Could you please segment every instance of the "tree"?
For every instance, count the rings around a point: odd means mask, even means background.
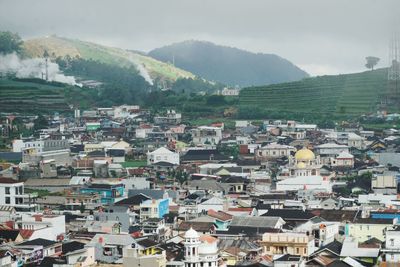
[[[365,64],[366,68],[373,70],[375,65],[379,62],[380,58],[372,56],[370,56],[366,57],[366,59],[367,63]]]
[[[8,54],[13,52],[20,53],[22,50],[22,46],[23,42],[19,35],[18,34],[7,31],[4,31],[0,32],[0,54]]]
[[[39,115],[34,121],[34,130],[36,130],[43,129],[48,127],[48,122],[46,118],[43,115]]]

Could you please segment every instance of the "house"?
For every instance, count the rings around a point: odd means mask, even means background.
[[[394,224],[392,219],[383,219],[361,218],[356,218],[355,222],[350,222],[346,223],[345,228],[345,236],[353,238],[359,242],[363,242],[369,239],[374,238],[384,241],[385,239],[385,232],[386,228],[390,227]]]
[[[0,206],[7,206],[14,207],[18,211],[32,211],[36,209],[37,205],[33,203],[25,203],[23,199],[35,198],[33,195],[25,194],[24,186],[24,182],[20,182],[13,179],[9,178],[0,177]]]
[[[396,263],[400,262],[400,249],[399,251],[400,243],[400,225],[396,225],[386,230],[386,236],[385,245],[383,249],[381,250],[384,254],[384,262],[386,262],[389,264]]]
[[[32,231],[29,237],[29,240],[37,239],[58,240],[62,239],[66,232],[66,228],[65,215],[39,214],[41,213],[31,214],[23,213],[20,220],[16,220],[14,224],[14,229],[27,230]]]
[[[94,249],[95,261],[98,261],[106,263],[114,263],[122,259],[123,255],[123,250],[131,247],[135,243],[135,239],[128,234],[107,234],[97,233],[85,247],[93,247]]]
[[[255,152],[256,160],[261,160],[263,161],[270,160],[282,157],[289,157],[291,154],[296,152],[296,148],[291,146],[274,143],[272,143],[257,149],[256,150]]]
[[[83,187],[79,190],[81,194],[97,194],[101,196],[101,204],[113,204],[116,200],[124,195],[124,187],[122,183],[118,181],[99,180],[101,181],[92,182],[91,184],[90,184]]]
[[[192,130],[192,142],[196,145],[205,145],[203,144],[210,145],[216,145],[221,141],[222,137],[222,129],[218,127],[202,126]]]
[[[397,194],[397,189],[398,185],[397,178],[397,173],[386,173],[382,174],[376,174],[372,177],[371,184],[371,189],[372,189],[374,193],[381,194],[389,194],[389,195],[393,194]]]
[[[297,255],[294,255],[286,254],[284,255],[279,257],[273,261],[274,265],[274,267],[299,267],[304,265],[302,264],[304,260],[301,256]]]
[[[228,162],[230,158],[224,155],[223,155],[216,150],[214,149],[190,149],[182,156],[181,163],[186,164],[190,164],[201,165],[205,163],[219,163]]]
[[[140,221],[142,222],[150,218],[163,218],[164,215],[169,213],[169,199],[167,198],[165,199],[157,199],[147,200],[143,201],[140,205]]]
[[[350,237],[346,237],[344,241],[343,242],[343,246],[340,255],[341,258],[346,257],[354,257],[367,262],[374,263],[375,263],[378,257],[380,250],[380,248],[372,247],[367,247],[359,245],[357,239]]]
[[[34,239],[20,243],[16,245],[17,249],[19,247],[23,248],[24,247],[37,246],[41,246],[43,250],[43,257],[53,256],[57,256],[61,254],[62,252],[62,244],[58,242],[42,238],[36,238],[38,239]]]
[[[316,250],[314,237],[305,233],[288,232],[282,233],[271,233],[267,232],[262,235],[262,239],[260,243],[263,247],[263,252],[268,255],[284,254],[288,254],[302,256],[307,257],[313,253]]]
[[[179,158],[179,154],[171,151],[164,147],[161,147],[154,151],[147,154],[147,164],[149,165],[153,165],[157,163],[163,162],[168,163],[174,165],[179,165],[180,161]]]

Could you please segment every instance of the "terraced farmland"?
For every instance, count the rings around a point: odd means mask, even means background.
[[[0,79],[0,112],[35,113],[44,113],[57,111],[62,112],[68,111],[69,107],[64,98],[64,86],[60,84],[60,86],[52,84],[37,83],[33,81],[11,80]]]
[[[284,111],[308,114],[311,113],[356,115],[375,111],[378,105],[387,92],[387,69],[374,70],[361,73],[350,74],[331,76],[324,76],[312,78],[307,78],[300,81],[266,86],[246,88],[240,91],[239,101],[240,105],[256,106],[266,110]]]

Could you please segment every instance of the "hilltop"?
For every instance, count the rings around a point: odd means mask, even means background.
[[[380,102],[387,93],[387,69],[379,69],[377,70],[351,74],[324,76],[304,79],[300,81],[294,82],[255,87],[251,87],[241,90],[239,100],[241,106],[251,106],[263,110],[286,112],[290,112],[300,114],[316,115],[320,114],[329,115],[357,115],[376,111]]]
[[[178,68],[166,63],[154,59],[139,52],[110,47],[75,39],[71,39],[55,36],[51,36],[49,37],[37,38],[24,41],[23,48],[26,55],[32,57],[43,57],[45,49],[52,58],[62,57],[63,58],[67,56],[73,58],[78,57],[87,60],[93,60],[105,64],[128,68],[133,67],[138,70],[141,75],[145,78],[149,75],[151,80],[159,80],[173,82],[180,78],[194,78],[193,74],[187,71]]]
[[[174,62],[175,66],[189,71],[196,75],[208,80],[222,83],[234,86],[247,86],[271,84],[299,80],[308,76],[308,74],[287,60],[276,55],[272,54],[253,53],[241,49],[217,45],[209,42],[199,41],[184,41],[152,50],[147,55],[164,62]]]

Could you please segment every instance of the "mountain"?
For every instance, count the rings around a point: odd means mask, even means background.
[[[24,41],[24,48],[25,54],[31,57],[42,57],[45,49],[52,58],[68,56],[72,58],[79,57],[88,60],[94,60],[98,62],[121,67],[135,67],[146,80],[151,83],[155,80],[157,80],[173,82],[180,78],[194,78],[193,74],[187,71],[178,68],[145,55],[139,52],[117,48],[109,47],[97,44],[74,39],[70,39],[56,36],[47,37],[32,39]]]
[[[266,86],[252,87],[242,89],[239,96],[239,102],[242,107],[248,107],[253,110],[256,108],[264,110],[310,115],[358,115],[376,111],[381,100],[385,98],[388,94],[387,75],[387,69],[379,69],[377,70],[351,74],[324,76],[304,79],[300,81]]]
[[[237,85],[242,87],[246,86],[261,85],[277,83],[299,80],[308,76],[308,74],[287,60],[273,54],[253,53],[235,48],[217,45],[209,42],[199,41],[186,41],[155,49],[149,52],[148,55],[158,60],[165,62],[174,62],[174,65],[191,72],[196,75],[211,81],[216,81],[233,86]]]

